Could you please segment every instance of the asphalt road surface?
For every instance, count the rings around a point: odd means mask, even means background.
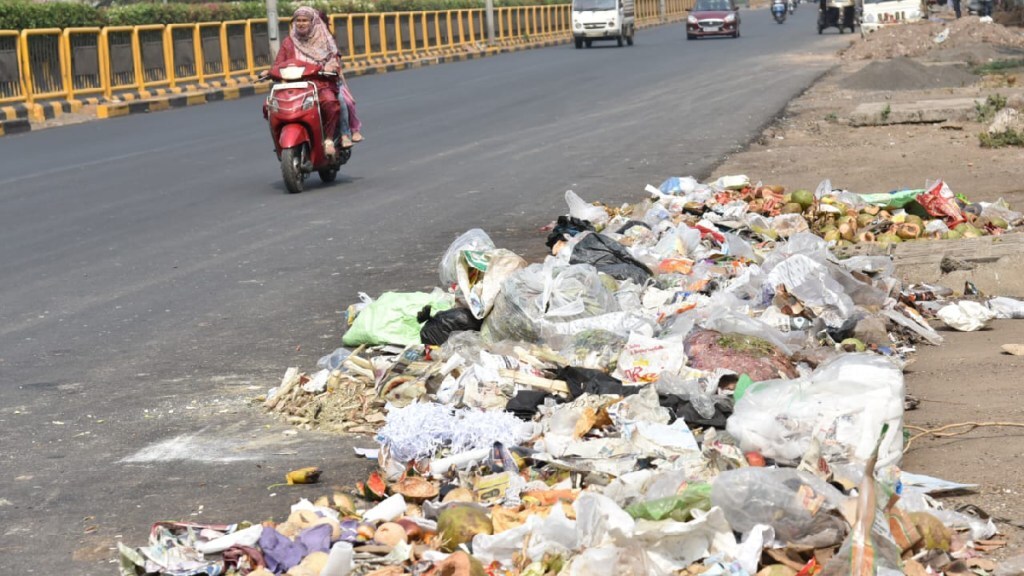
[[[674,175],[704,176],[726,155],[742,147],[831,64],[828,58],[850,37],[815,33],[813,7],[805,4],[781,27],[763,10],[743,11],[742,38],[687,42],[682,24],[641,30],[631,49],[601,43],[586,51],[567,45],[352,80],[367,138],[335,184],[321,187],[315,175],[302,195],[285,195],[258,97],[72,126],[0,138],[0,574],[115,574],[115,541],[143,545],[152,522],[171,519],[214,523],[283,518],[297,497],[324,494],[331,485],[351,484],[373,464],[353,456],[352,445],[374,447],[372,438],[348,438],[291,430],[255,409],[249,400],[276,384],[288,365],[312,370],[318,357],[340,345],[341,313],[362,292],[429,289],[437,284],[437,261],[452,239],[469,228],[482,227],[497,243],[537,261],[543,257],[543,226],[565,211],[563,193],[571,188],[586,199],[618,203],[641,199],[643,187]],[[267,490],[290,469],[312,464],[325,469],[320,486]]]

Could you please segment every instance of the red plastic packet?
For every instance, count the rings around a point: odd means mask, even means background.
[[[929,214],[935,217],[944,219],[948,227],[952,229],[966,220],[952,193],[942,180],[939,180],[926,192],[917,196],[915,200],[924,207]]]

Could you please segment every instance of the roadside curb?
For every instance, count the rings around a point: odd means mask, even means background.
[[[134,114],[146,113],[204,104],[211,102],[237,99],[244,96],[249,96],[269,92],[270,84],[255,84],[248,80],[246,82],[233,86],[226,86],[201,90],[176,93],[172,92],[155,96],[127,99],[126,101],[101,103],[95,107],[95,114],[98,119],[105,119],[118,117]]]
[[[271,83],[258,83],[256,76],[243,76],[229,79],[172,88],[161,88],[118,94],[115,99],[93,98],[63,100],[0,106],[0,137],[43,128],[32,123],[41,124],[69,113],[85,113],[99,119],[106,119],[192,106],[268,93]],[[502,42],[495,46],[487,47],[482,44],[460,48],[449,48],[406,56],[376,57],[346,65],[345,74],[350,77],[381,74],[452,62],[457,62],[532,49],[551,47],[572,43],[572,36],[565,34],[532,41],[515,40]],[[685,15],[678,15],[667,19],[637,23],[636,28],[641,29],[679,22],[685,19]]]
[[[12,119],[10,120],[0,120],[0,137],[10,134],[17,134],[31,131],[32,127],[28,119]]]

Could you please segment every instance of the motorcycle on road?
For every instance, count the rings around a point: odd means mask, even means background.
[[[342,148],[338,143],[338,134],[328,135],[336,142],[335,153],[332,157],[326,154],[324,142],[325,138],[323,121],[319,104],[318,88],[315,79],[337,80],[337,74],[325,73],[319,65],[295,60],[287,60],[271,68],[266,76],[275,82],[264,104],[263,113],[268,122],[286,188],[289,193],[303,192],[305,179],[315,170],[324,184],[334,181],[340,168],[351,158],[351,148]]]
[[[786,18],[787,6],[784,0],[773,0],[771,7],[771,12],[773,17],[778,24],[783,24]]]

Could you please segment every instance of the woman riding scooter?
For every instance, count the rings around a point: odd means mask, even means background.
[[[339,74],[341,69],[340,56],[335,41],[328,28],[315,9],[307,6],[301,6],[294,11],[290,35],[283,40],[274,65],[293,59],[316,64],[322,67],[325,74]],[[353,145],[349,132],[347,114],[343,115],[339,98],[339,86],[336,80],[323,78],[315,79],[324,126],[325,139],[324,148],[327,155],[332,156],[336,153],[333,136],[337,134],[341,122],[341,146],[347,148]]]

